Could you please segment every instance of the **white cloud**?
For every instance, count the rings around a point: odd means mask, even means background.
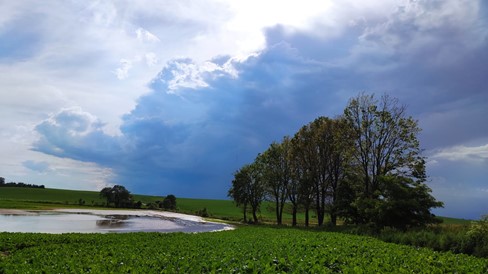
[[[123,58],[120,62],[120,67],[115,70],[115,73],[118,79],[122,80],[128,77],[128,73],[132,66],[132,62],[128,60],[124,59]]]
[[[482,162],[488,161],[488,144],[485,145],[469,147],[467,146],[461,145],[442,149],[434,153],[430,158],[437,160],[462,161],[474,162],[478,162],[484,163]]]
[[[150,53],[146,53],[144,57],[145,57],[146,64],[149,66],[154,66],[158,64],[158,60],[156,54],[152,52],[148,52]]]
[[[170,62],[163,68],[162,72],[170,74],[166,75],[159,75],[156,81],[161,81],[166,84],[168,93],[178,93],[178,90],[187,88],[192,89],[203,88],[209,86],[205,78],[210,76],[212,79],[223,76],[237,77],[237,71],[234,67],[234,62],[241,62],[246,59],[239,59],[230,58],[221,65],[211,61],[200,63],[195,62],[189,59],[184,59],[174,60]]]
[[[160,40],[157,36],[146,30],[142,28],[138,28],[136,31],[136,35],[138,40],[142,42],[160,42]]]

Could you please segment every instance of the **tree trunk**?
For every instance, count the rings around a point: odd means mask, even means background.
[[[330,222],[332,226],[336,226],[337,220],[337,214],[336,216],[335,212],[331,212],[330,214],[330,218],[331,218]]]
[[[276,216],[277,224],[280,225],[282,224],[282,222],[280,214],[280,205],[278,197],[275,200]]]
[[[317,214],[318,226],[322,226],[324,218],[324,215],[320,207],[317,207]]]
[[[336,226],[337,220],[336,206],[337,194],[337,187],[335,187],[333,188],[332,203],[333,203],[330,212],[330,222],[332,226]],[[337,183],[336,184],[337,186]]]
[[[292,212],[292,226],[296,226],[297,224],[297,206],[295,205],[293,205]]]
[[[247,205],[244,205],[243,209],[243,213],[244,223],[247,223],[247,214],[246,216],[247,212]]]
[[[258,223],[258,219],[256,213],[257,210],[253,208],[253,217],[254,223]]]
[[[305,226],[308,227],[309,225],[309,208],[307,208],[309,207],[305,208]]]

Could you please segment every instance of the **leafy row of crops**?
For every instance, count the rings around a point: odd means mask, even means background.
[[[242,273],[269,272],[323,273],[332,272],[355,273],[419,273],[423,272],[438,273],[452,272],[465,273],[486,273],[488,269],[488,260],[462,255],[435,252],[431,250],[387,243],[368,237],[285,228],[255,227],[245,227],[232,231],[195,234],[174,233],[170,234],[146,233],[114,234],[66,234],[60,235],[36,234],[0,233],[0,273],[69,273],[91,272],[96,273],[112,272],[117,273],[180,273],[233,272]]]

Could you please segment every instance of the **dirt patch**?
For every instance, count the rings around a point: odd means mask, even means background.
[[[23,210],[9,209],[0,209],[0,215],[36,215],[36,213],[28,211]]]

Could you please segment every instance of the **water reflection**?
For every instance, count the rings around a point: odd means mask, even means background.
[[[127,222],[125,221],[129,219],[129,216],[125,215],[107,215],[106,214],[105,219],[99,220],[96,221],[96,225],[101,229],[109,229],[122,228],[127,227]]]
[[[205,232],[225,229],[228,225],[215,223],[204,223],[174,218],[168,218],[152,216],[116,215],[103,215],[49,212],[32,212],[27,215],[0,215],[0,232],[23,232],[56,233],[89,233],[128,232]]]

